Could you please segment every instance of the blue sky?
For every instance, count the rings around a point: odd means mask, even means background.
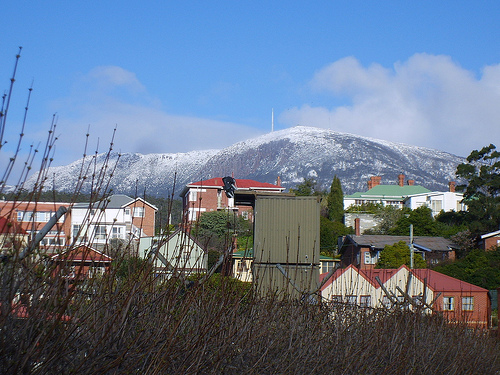
[[[54,164],[65,164],[82,156],[86,132],[90,125],[91,147],[104,151],[116,126],[115,150],[125,152],[183,152],[199,149],[219,148],[271,131],[271,111],[274,107],[275,131],[297,125],[313,126],[438,149],[465,156],[472,150],[500,140],[500,3],[496,1],[467,2],[463,1],[273,1],[238,2],[234,1],[98,1],[50,1],[36,2],[19,0],[2,4],[0,28],[0,87],[4,92],[8,87],[18,46],[23,46],[5,137],[11,146],[16,142],[28,87],[33,80],[34,88],[24,146],[43,141],[53,114],[57,113],[58,139]],[[11,150],[5,145],[0,160],[3,164]]]

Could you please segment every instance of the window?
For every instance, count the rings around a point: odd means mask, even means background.
[[[342,296],[340,295],[332,295],[331,297],[331,301],[334,303],[341,303],[342,301]]]
[[[382,303],[383,307],[387,308],[391,308],[392,304],[390,300],[387,295],[384,295],[382,299]]]
[[[468,297],[462,297],[462,310],[465,311],[473,311],[474,309],[474,297],[470,296]]]
[[[334,269],[334,262],[332,261],[325,261],[321,262],[321,273],[325,273],[329,272]]]
[[[126,208],[124,209],[124,213],[126,216],[130,216],[131,213],[130,208]]]
[[[111,238],[124,238],[123,231],[123,227],[119,227],[115,226],[116,227],[112,227]]]
[[[17,221],[21,222],[24,221],[31,221],[32,219],[33,212],[31,211],[18,211],[17,214]]]
[[[361,296],[360,297],[360,306],[363,307],[371,307],[371,296],[369,295],[363,295]]]
[[[376,255],[372,256],[373,255],[369,252],[371,251],[368,251],[364,253],[364,263],[367,264],[376,264],[377,259]]]
[[[443,310],[448,311],[453,311],[454,309],[454,297],[444,297],[443,300]]]
[[[346,298],[346,302],[349,304],[356,304],[357,302],[357,296],[355,295],[347,295]]]
[[[106,227],[104,226],[97,226],[94,228],[95,238],[98,239],[106,239]]]
[[[134,207],[133,212],[133,216],[136,217],[144,217],[145,215],[145,208],[143,207]]]
[[[80,225],[78,225],[74,224],[72,227],[72,235],[74,239],[78,238],[80,230]]]
[[[440,212],[442,209],[442,200],[432,200],[431,203],[431,208],[433,212]]]

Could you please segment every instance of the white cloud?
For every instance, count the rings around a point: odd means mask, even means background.
[[[60,137],[57,147],[56,160],[58,164],[63,164],[77,159],[82,156],[85,137],[89,125],[92,148],[87,152],[93,152],[99,139],[99,151],[107,151],[115,125],[117,130],[114,142],[115,151],[148,153],[159,152],[186,152],[195,150],[226,147],[236,142],[259,134],[258,130],[239,124],[196,117],[173,114],[164,111],[159,100],[150,96],[134,74],[119,67],[98,67],[77,81],[70,97],[58,100],[53,106],[58,108]]]
[[[281,114],[280,121],[290,127],[297,124],[330,128],[334,130],[439,149],[466,156],[470,151],[500,139],[500,65],[488,66],[483,69],[479,78],[454,62],[449,57],[424,54],[416,54],[404,62],[397,62],[390,70],[375,63],[365,69],[354,57],[348,57],[335,62],[316,73],[309,84],[313,91],[325,95],[350,98],[351,104],[337,107],[312,107],[308,105],[293,108]]]

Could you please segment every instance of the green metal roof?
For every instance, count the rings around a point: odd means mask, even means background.
[[[402,186],[396,185],[377,185],[371,189],[366,192],[357,192],[351,195],[345,195],[346,198],[372,199],[383,198],[401,198],[401,199],[410,195],[430,192],[430,190],[421,186],[415,185],[406,185]]]
[[[251,249],[246,249],[235,252],[232,255],[233,258],[253,258],[253,248],[249,248]]]

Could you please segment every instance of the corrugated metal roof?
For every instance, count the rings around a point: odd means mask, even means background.
[[[383,198],[403,198],[409,195],[424,193],[430,192],[430,190],[421,186],[415,185],[406,185],[402,186],[398,185],[377,185],[371,189],[366,192],[357,192],[351,195],[347,195],[346,198],[364,198],[368,199]]]
[[[400,241],[404,241],[408,246],[410,242],[409,236],[372,235],[362,235],[358,236],[354,235],[348,235],[357,245],[373,247],[373,248],[381,250],[387,245],[392,245]],[[436,251],[448,251],[458,247],[451,240],[440,237],[414,236],[414,244]]]
[[[375,279],[378,275],[383,284],[394,275],[402,268],[406,268],[416,277],[422,281],[425,279],[429,288],[436,292],[459,292],[463,293],[472,292],[488,292],[488,290],[480,287],[440,273],[430,269],[415,269],[411,270],[406,266],[404,265],[397,269],[383,269],[359,270],[355,267],[351,265],[344,269],[340,269],[336,270],[332,277],[322,286],[322,290],[323,290],[350,268],[352,268],[357,271],[360,276],[365,278],[377,288],[381,287]],[[327,275],[325,273],[320,276],[320,281]]]

